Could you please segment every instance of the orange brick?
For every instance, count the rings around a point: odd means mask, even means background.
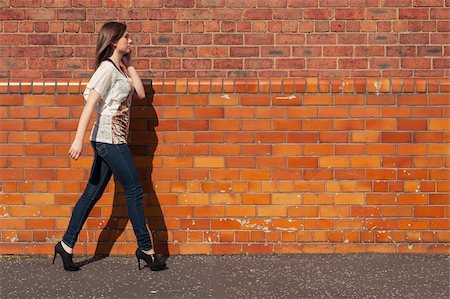
[[[395,229],[397,226],[397,220],[392,219],[369,219],[367,220],[366,221],[365,228],[368,230],[384,230]]]
[[[199,244],[193,243],[180,243],[179,246],[180,254],[210,254],[210,245],[206,244],[202,244],[198,243]]]
[[[319,167],[328,168],[332,168],[345,167],[345,168],[350,166],[350,162],[348,158],[340,157],[320,157],[319,160]]]
[[[251,231],[250,236],[250,241],[253,243],[267,241],[265,237],[266,237],[264,232],[262,231]]]
[[[24,106],[50,106],[54,104],[54,100],[55,96],[51,95],[25,95],[24,98]]]
[[[397,101],[398,105],[426,105],[427,103],[427,96],[425,95],[397,95]]]
[[[189,193],[185,193],[187,194],[183,194],[179,195],[178,199],[178,203],[182,205],[184,204],[186,205],[195,204],[193,205],[202,204],[207,204],[209,203],[209,199],[208,194],[201,194]]]
[[[350,117],[351,118],[369,118],[378,117],[378,119],[381,115],[381,113],[380,108],[375,107],[371,107],[367,106],[363,107],[354,106],[351,108]]]
[[[42,168],[65,168],[69,167],[70,162],[67,158],[51,157],[47,157],[45,158],[41,158],[40,160],[40,164]],[[92,162],[92,159],[90,162],[87,167],[89,167]]]
[[[406,169],[400,170],[399,168],[398,172],[398,176],[397,174],[399,180],[413,180],[422,179],[424,180],[428,178],[428,170],[422,169]]]
[[[364,128],[364,121],[362,120],[334,120],[334,124],[335,130],[339,131],[344,130],[363,130]]]
[[[12,168],[34,168],[39,167],[39,160],[38,158],[26,157],[11,157],[7,160],[9,160],[9,167]],[[6,169],[6,162],[4,166]]]
[[[214,254],[238,254],[242,253],[242,245],[238,244],[211,244],[211,253]]]
[[[355,192],[356,190],[356,182],[343,182],[342,185],[342,192]]]
[[[289,244],[274,244],[274,253],[281,253],[279,254],[288,253],[302,253],[303,251],[303,245],[301,244],[291,244],[287,243]],[[283,242],[290,242],[287,240],[283,239]],[[289,234],[289,236],[293,235],[294,234]]]
[[[270,95],[258,94],[254,95],[241,95],[240,97],[240,101],[241,105],[246,106],[259,106],[263,105],[265,106],[269,105],[270,101]]]
[[[180,222],[180,229],[185,230],[209,230],[210,228],[210,221],[207,219],[194,219],[190,220],[186,219],[181,219]]]
[[[333,171],[330,169],[318,169],[316,170],[305,170],[304,173],[304,179],[307,180],[329,180],[333,178]]]
[[[372,143],[381,141],[380,140],[380,133],[378,132],[371,132],[365,131],[367,132],[352,132],[351,135],[351,141],[354,142]]]
[[[287,216],[287,210],[285,206],[258,206],[256,207],[257,211],[257,215],[260,216]]]
[[[444,217],[444,207],[430,207],[417,206],[414,210],[414,216],[417,217]]]
[[[333,204],[333,196],[328,194],[304,194],[303,197],[303,204],[309,205],[326,204]]]
[[[431,219],[430,221],[430,225],[429,229],[436,230],[449,230],[450,228],[450,221],[447,219]]]
[[[268,254],[273,253],[273,245],[271,244],[246,244],[242,245],[242,253],[257,254]]]
[[[412,207],[404,206],[393,206],[391,207],[384,207],[382,208],[382,212],[383,216],[388,217],[412,217],[413,215],[413,209]]]
[[[268,180],[271,178],[269,170],[242,170],[242,174],[241,172],[242,178],[244,180]]]
[[[305,219],[304,222],[304,229],[307,230],[312,230],[317,229],[321,230],[334,229],[335,227],[334,220],[332,219]]]
[[[72,213],[72,207],[66,206],[68,207],[54,206],[45,206],[41,208],[40,213],[43,217],[70,217]],[[95,213],[90,212],[92,213],[90,215],[95,217]]]
[[[450,103],[450,99],[448,95],[449,94],[430,94],[429,97],[429,104],[432,105],[449,105]]]
[[[396,178],[396,174],[395,170],[383,169],[368,169],[367,172],[367,179],[372,180],[393,180]]]
[[[362,207],[357,206],[353,206],[352,208],[351,206],[351,216],[354,217],[380,217],[381,215],[381,209],[380,207],[370,206],[360,206]]]
[[[301,145],[288,145],[278,144],[274,144],[273,147],[273,155],[278,156],[298,156],[300,153],[301,155],[302,147]]]
[[[366,129],[369,130],[378,130],[391,131],[396,130],[396,120],[394,119],[368,119],[364,122],[366,122]]]
[[[301,120],[291,119],[283,119],[279,120],[275,119],[272,122],[272,131],[300,131],[302,127],[302,122]],[[286,118],[284,117],[286,116],[282,115],[278,117]],[[270,116],[270,118],[274,118],[278,116]],[[258,114],[257,117],[261,117]]]
[[[14,206],[9,206],[8,209],[7,213],[12,217],[21,217],[25,218],[28,217],[40,217],[40,210],[39,206],[31,206],[25,205],[27,206],[17,205],[12,205]]]
[[[341,95],[337,94],[335,97],[335,104],[338,105],[363,105],[364,103],[364,95]]]
[[[321,118],[348,118],[350,113],[350,109],[349,108],[339,107],[319,107],[318,110],[318,117]]]
[[[438,204],[445,205],[449,205],[450,203],[450,196],[447,194],[430,194],[429,197],[429,203],[433,205],[440,205]]]
[[[191,94],[187,95],[179,95],[178,98],[178,104],[181,106],[200,105],[207,105],[209,101],[208,96],[206,95],[192,94],[194,95]]]
[[[238,170],[228,169],[213,169],[209,171],[211,180],[238,180],[240,177],[240,171]]]
[[[303,105],[332,105],[333,101],[333,96],[331,95],[324,95],[318,94],[320,95],[304,95],[303,98]]]
[[[211,194],[211,204],[216,205],[220,205],[239,204],[240,202],[240,196],[239,194],[235,194],[226,193],[222,194]]]
[[[366,104],[369,105],[391,105],[395,104],[395,96],[393,95],[376,95],[368,94],[366,97]]]
[[[302,120],[302,130],[305,131],[316,131],[333,130],[333,122],[334,121],[325,119],[326,120],[320,119],[317,120],[314,119],[310,120]]]
[[[28,229],[33,229],[31,230],[37,229],[35,230],[50,229],[54,229],[55,227],[55,220],[51,219],[26,219],[25,221],[27,230]]]
[[[41,194],[37,193],[39,194],[25,194],[25,204],[30,205],[51,205],[55,204],[55,196],[56,195],[47,193],[48,194],[43,193]]]
[[[336,244],[335,247],[335,253],[357,253],[366,252],[366,245],[364,244]]]
[[[303,201],[300,194],[290,193],[273,193],[271,196],[271,204],[273,205],[277,205],[281,204],[283,205],[290,204],[297,205],[295,204],[299,204]]]
[[[450,242],[450,232],[438,232],[438,240],[439,242],[443,242],[447,243]]]
[[[319,207],[320,217],[324,217],[331,218],[329,217],[338,218],[346,218],[350,216],[350,210],[348,207],[340,206],[321,206]]]
[[[25,121],[24,120],[6,119],[1,119],[0,122],[0,129],[3,131],[8,131],[23,130]]]
[[[192,217],[194,213],[193,214],[194,210],[193,207],[181,206],[167,206],[163,207],[163,212],[165,217],[183,217],[188,218]]]
[[[211,168],[224,167],[225,162],[223,157],[198,157],[194,158],[194,167],[206,167]]]
[[[326,253],[331,254],[329,253],[334,253],[335,251],[334,245],[322,244],[304,244],[303,248],[303,252],[306,253],[312,253],[317,254],[322,253]]]
[[[289,107],[288,111],[287,112],[287,117],[289,118],[293,118],[297,119],[302,118],[317,118],[318,116],[318,108],[314,107]]]
[[[193,169],[185,170],[181,169],[183,170],[179,170],[179,179],[182,180],[196,180],[194,179],[204,180],[208,179],[208,170],[201,170]],[[177,178],[177,172],[176,170],[170,171],[167,175],[169,176],[162,176],[163,171],[159,169],[157,174],[155,169],[154,171],[153,169],[153,174],[161,179],[167,179],[176,180]]]
[[[370,155],[381,155],[379,154],[388,155],[392,155],[396,153],[396,147],[395,145],[383,144],[367,144],[367,154]]]
[[[252,204],[250,205],[257,204],[270,204],[271,197],[270,194],[242,194],[241,200],[242,202],[242,204]]]
[[[335,197],[335,204],[363,204],[364,202],[364,194],[360,193],[356,193],[350,194],[343,193],[339,194],[336,194]]]
[[[256,208],[253,206],[241,206],[238,205],[234,206],[227,206],[225,209],[225,215],[228,217],[249,217],[256,216]]]
[[[427,204],[428,202],[428,196],[425,194],[399,194],[397,200],[398,204],[403,204],[416,205]]]
[[[335,172],[335,179],[340,180],[362,180],[365,178],[365,174],[363,169],[336,169]],[[343,183],[342,190],[343,192],[351,192],[355,190],[355,186],[349,185],[344,185]],[[353,188],[349,191],[349,189],[343,189],[346,187],[351,187]]]
[[[337,242],[339,243],[343,241],[343,232],[333,231],[328,233],[328,240],[331,242]]]
[[[288,209],[288,216],[291,217],[318,217],[318,212],[319,208],[316,206],[290,206],[286,209]]]
[[[383,231],[377,231],[375,234],[375,241],[378,243],[390,243],[390,239],[391,239],[389,232]]]
[[[47,156],[51,156],[55,154],[55,149],[53,145],[41,144],[37,144],[35,145],[26,145],[25,148],[25,154],[31,156],[42,156],[40,155]]]
[[[2,117],[0,118],[7,118],[6,113],[8,110],[8,114],[9,118],[28,119],[34,118],[38,118],[39,116],[39,108],[33,107],[9,107],[9,109],[3,108],[1,113]]]
[[[398,220],[398,229],[403,230],[415,230],[419,229],[420,230],[424,230],[428,229],[428,220],[424,220],[406,219],[402,219]]]
[[[227,144],[222,144],[218,145],[212,144],[211,147],[211,155],[216,156],[236,156],[240,154],[240,147],[239,145]],[[204,147],[208,148],[207,146]]]
[[[292,233],[303,228],[303,222],[302,220],[294,219],[273,219],[272,221],[272,225],[273,229],[282,231]]]
[[[246,131],[270,131],[271,129],[271,121],[267,120],[242,120],[241,125],[241,130]]]
[[[0,97],[0,105],[10,106],[14,105],[19,106],[23,105],[24,97],[21,95],[8,95],[2,94]]]
[[[379,168],[381,165],[381,161],[380,157],[369,157],[365,156],[367,157],[354,157],[350,158],[351,163],[351,167],[355,167],[374,168]]]
[[[212,219],[211,222],[211,229],[216,230],[214,229],[225,230],[237,230],[241,229],[241,224],[238,220],[232,219]],[[238,234],[236,234],[236,237],[238,237]]]

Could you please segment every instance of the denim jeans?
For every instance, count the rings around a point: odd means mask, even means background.
[[[148,250],[152,249],[152,243],[146,226],[143,208],[143,190],[137,173],[136,168],[127,144],[111,144],[96,142],[91,142],[95,152],[93,164],[88,183],[84,192],[74,207],[68,228],[63,238],[64,243],[73,248],[78,237],[80,231],[94,205],[101,197],[112,175],[112,173],[122,186],[126,196],[128,215],[130,219],[137,239],[138,245],[141,250]]]

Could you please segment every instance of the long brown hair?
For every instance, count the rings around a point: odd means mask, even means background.
[[[112,55],[114,51],[113,43],[115,43],[122,37],[126,30],[126,25],[122,23],[116,22],[108,22],[103,25],[99,33],[97,41],[96,52],[96,61],[95,68],[97,69],[101,63]]]

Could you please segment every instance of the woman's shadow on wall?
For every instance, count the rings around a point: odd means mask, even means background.
[[[146,85],[146,98],[142,100],[133,99],[133,104],[131,110],[131,119],[130,134],[128,142],[130,150],[134,158],[137,170],[140,177],[144,192],[143,199],[143,205],[149,231],[151,232],[154,248],[157,254],[162,254],[166,260],[169,256],[167,229],[160,204],[152,182],[153,163],[154,155],[158,145],[158,139],[155,128],[159,125],[157,114],[152,104],[155,92],[150,81]],[[120,238],[120,242],[137,243],[132,229],[128,230],[127,227],[129,220],[127,212],[125,196],[119,182],[115,180],[115,188],[112,209],[109,220],[97,238],[97,244],[94,256],[77,264],[81,266],[100,260],[110,255],[114,245]]]

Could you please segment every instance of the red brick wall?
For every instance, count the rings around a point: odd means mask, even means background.
[[[365,252],[449,253],[450,232],[449,177],[449,104],[450,80],[444,79],[289,79],[212,79],[170,79],[147,81],[148,98],[134,101],[130,143],[145,189],[145,210],[159,250],[168,250],[173,254],[201,253],[214,254],[230,253]],[[86,183],[92,158],[87,138],[83,157],[76,161],[69,160],[67,153],[84,103],[80,94],[86,83],[74,78],[70,81],[0,80],[0,178],[0,254],[49,254],[66,229],[72,209]],[[110,252],[114,254],[132,253],[135,248],[135,238],[128,220],[124,198],[119,186],[111,182],[106,193],[93,210],[81,234],[75,253]]]
[[[234,1],[188,0],[182,1],[142,0],[102,1],[64,0],[56,1],[2,0],[0,4],[0,78],[72,78],[89,77],[94,63],[95,33],[104,22],[114,20],[126,22],[137,46],[135,50],[137,67],[144,78],[241,77],[253,78],[281,77],[449,77],[449,57],[450,0],[244,0]]]

